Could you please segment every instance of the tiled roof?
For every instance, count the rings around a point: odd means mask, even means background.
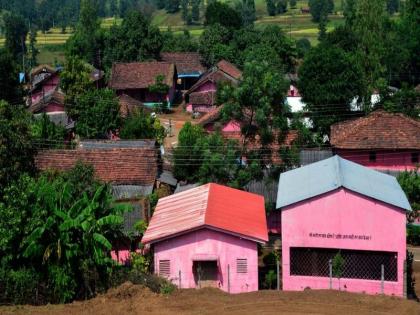
[[[268,240],[265,212],[264,197],[217,184],[211,183],[160,199],[159,200],[149,225],[142,239],[142,243],[153,243],[184,233],[202,228],[214,229],[219,231],[260,242],[264,242]]]
[[[214,91],[207,91],[205,92],[194,92],[189,95],[189,101],[191,104],[198,105],[214,105],[214,104],[216,100],[216,92]]]
[[[176,66],[178,74],[187,74],[196,73],[200,74],[205,73],[206,69],[201,63],[201,57],[199,53],[193,52],[162,52],[161,55],[162,61],[172,63]]]
[[[140,63],[114,63],[112,67],[111,76],[109,84],[109,87],[116,90],[133,89],[146,89],[151,85],[155,84],[157,75],[163,75],[165,78],[165,83],[169,86],[173,86],[173,79],[176,71],[174,64],[165,62],[142,62]]]
[[[119,101],[120,109],[120,113],[122,117],[126,117],[130,114],[137,109],[138,110],[142,110],[151,114],[152,110],[150,107],[145,106],[142,102],[135,99],[125,94],[123,94],[118,97]]]
[[[399,113],[391,113],[380,110],[378,110],[365,117],[355,119],[338,123],[331,126],[331,143],[335,148],[344,149],[420,149],[420,121],[408,117]]]
[[[221,112],[224,106],[225,105],[220,105],[213,110],[203,115],[197,122],[198,125],[204,126],[210,123],[217,121],[220,117]]]
[[[36,67],[31,70],[31,76],[35,76],[41,73],[56,73],[57,71],[58,70],[54,68],[49,65],[44,64]]]
[[[43,150],[39,151],[35,159],[36,167],[41,170],[53,169],[62,170],[67,170],[73,167],[77,161],[81,161],[93,165],[97,177],[105,182],[116,184],[145,185],[152,185],[156,179],[157,173],[157,153],[155,148],[147,147],[138,147],[134,148],[118,148],[104,149],[106,148],[90,149],[62,150]]]
[[[217,68],[237,80],[241,79],[242,73],[236,66],[229,62],[225,60],[222,60],[217,63]]]
[[[185,94],[190,94],[194,92],[198,88],[202,85],[207,82],[231,82],[235,84],[238,82],[242,75],[242,72],[232,64],[226,61],[222,60],[214,67],[206,72]]]
[[[64,105],[65,96],[64,93],[58,90],[53,90],[45,95],[45,96],[40,98],[36,103],[31,104],[31,106],[27,109],[32,113],[37,113],[47,106],[51,103],[55,103],[57,104]]]

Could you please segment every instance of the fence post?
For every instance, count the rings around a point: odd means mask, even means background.
[[[329,267],[329,288],[331,291],[332,287],[332,259],[329,259],[329,263],[328,261]]]
[[[381,294],[384,294],[384,266],[385,265],[381,264]]]
[[[280,264],[278,258],[276,261],[277,278],[277,290],[280,290]]]
[[[228,272],[227,276],[228,292],[229,294],[230,292],[230,266],[228,263],[227,270],[227,274]]]
[[[179,284],[178,288],[181,289],[181,270],[179,270]]]

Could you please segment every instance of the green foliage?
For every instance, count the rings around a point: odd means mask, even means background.
[[[267,274],[266,272],[264,283],[266,288],[269,289],[273,289],[275,286],[277,280],[277,276],[275,271],[273,270],[269,270]]]
[[[161,50],[163,45],[163,38],[158,28],[150,24],[150,21],[143,14],[138,11],[132,11],[123,19],[121,26],[115,25],[113,26],[106,35],[105,42],[104,63],[107,68],[110,68],[113,62],[117,61],[122,62],[128,62],[143,61],[151,59],[158,59]]]
[[[0,77],[0,101],[3,100],[14,104],[22,102],[22,91],[20,87],[18,79],[19,77],[19,73],[18,66],[13,57],[9,52],[4,49],[0,49],[0,70],[2,74]]]
[[[383,104],[383,108],[387,111],[394,112],[399,112],[404,114],[415,119],[419,117],[420,113],[420,108],[417,104],[417,101],[420,97],[420,93],[413,88],[408,88],[404,86],[404,87],[391,95],[387,89],[386,97],[381,97],[381,104],[384,98]]]
[[[152,264],[153,257],[151,254],[145,255],[138,253],[132,252],[131,255],[131,262],[133,270],[137,271],[141,273],[148,273],[150,272],[150,268]]]
[[[185,30],[181,35],[174,35],[172,31],[168,30],[167,32],[162,33],[163,43],[162,51],[167,52],[190,52],[198,50],[198,44],[191,35],[189,31]]]
[[[337,278],[341,278],[343,273],[344,264],[345,262],[343,257],[342,256],[340,251],[333,257],[332,264],[332,272],[333,276]]]
[[[350,103],[356,97],[365,94],[365,90],[363,70],[355,61],[353,57],[342,50],[342,49],[325,44],[322,44],[311,50],[306,57],[300,69],[299,89],[310,113],[315,129],[322,134],[329,134],[331,124],[346,118],[346,113],[350,112]]]
[[[37,272],[32,268],[23,268],[16,270],[5,268],[2,266],[0,269],[0,302],[9,301],[14,304],[36,303],[36,294],[38,287],[39,276]]]
[[[392,15],[397,12],[399,11],[400,4],[400,0],[387,0],[386,6],[387,10],[388,13]]]
[[[277,13],[276,5],[274,0],[266,0],[267,13],[271,16],[275,16]]]
[[[412,171],[406,171],[399,174],[397,178],[398,181],[405,193],[411,205],[413,211],[408,215],[409,222],[411,222],[419,216],[420,206],[420,176],[416,169]]]
[[[165,295],[169,295],[173,293],[176,289],[175,285],[168,281],[166,283],[165,281],[161,287],[160,292],[160,293]]]
[[[78,119],[75,127],[76,133],[82,137],[91,139],[96,138],[106,138],[109,131],[117,130],[121,125],[121,121],[118,101],[113,91],[109,89],[102,89],[100,90],[92,90],[78,96],[73,110],[78,111]]]
[[[158,75],[155,79],[155,83],[149,86],[148,88],[149,92],[153,93],[157,95],[159,100],[159,105],[158,112],[164,112],[166,111],[168,106],[165,97],[167,95],[170,88],[166,83],[165,80],[165,76],[163,75]]]
[[[137,110],[125,119],[120,134],[121,139],[154,139],[160,144],[162,144],[166,134],[165,128],[161,125],[159,120],[146,113],[141,110]]]
[[[234,8],[230,7],[227,3],[216,1],[214,1],[207,6],[205,14],[205,24],[208,25],[220,24],[221,25],[228,28],[239,29],[242,25],[242,17]]]
[[[334,8],[334,1],[332,0],[309,0],[308,3],[311,15],[314,22],[320,22],[322,18],[325,18],[328,14],[333,12]]]
[[[234,57],[234,50],[228,45],[232,37],[232,32],[227,28],[217,23],[218,24],[213,24],[205,29],[199,40],[199,51],[202,56],[204,63],[208,66],[212,66],[222,59],[230,60],[231,62]]]
[[[415,246],[419,246],[420,244],[420,226],[412,224],[408,224],[406,230],[407,243]]]
[[[166,0],[165,4],[165,8],[168,13],[175,13],[179,11],[180,4],[180,0]]]
[[[22,173],[33,173],[34,169],[34,165],[33,160],[35,152],[31,136],[30,125],[30,116],[22,105],[12,105],[0,100],[0,186],[0,202],[2,198],[2,193],[8,184],[19,178]]]
[[[32,122],[31,127],[31,132],[33,140],[37,140],[40,145],[45,145],[46,148],[61,148],[64,144],[64,139],[66,134],[66,130],[64,126],[54,124],[44,112],[40,117],[35,117]]]
[[[256,20],[256,16],[255,1],[253,0],[242,0],[242,2],[239,2],[240,11],[242,16],[242,21],[244,26],[248,26],[253,25],[254,21]]]
[[[311,45],[310,41],[306,38],[301,38],[296,42],[296,46],[297,54],[299,58],[303,58],[310,50],[311,49]]]
[[[28,28],[24,19],[23,16],[14,14],[4,14],[3,18],[5,38],[5,47],[6,51],[12,55],[15,59],[15,61],[20,62],[22,61],[22,57],[26,54],[27,50],[26,45],[26,39],[28,32]]]

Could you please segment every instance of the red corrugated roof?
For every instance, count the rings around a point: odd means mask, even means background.
[[[205,227],[260,242],[268,241],[267,226],[266,222],[264,198],[262,196],[216,184],[211,183],[180,193],[176,194],[160,199],[155,210],[149,226],[142,239],[142,243],[154,243],[167,238]]]

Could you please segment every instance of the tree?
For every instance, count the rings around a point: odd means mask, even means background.
[[[282,14],[286,12],[287,12],[287,0],[277,0],[276,11],[277,13]]]
[[[403,190],[407,196],[413,210],[409,215],[409,223],[419,217],[420,211],[420,174],[415,170],[413,171],[407,171],[403,172],[398,175],[397,179]]]
[[[400,3],[400,1],[398,0],[387,0],[386,6],[387,10],[387,12],[391,15],[399,11]]]
[[[188,22],[187,21],[189,13],[189,0],[181,0],[181,15],[184,22]]]
[[[18,67],[13,57],[9,52],[4,49],[0,49],[0,70],[2,74],[0,77],[0,101],[4,100],[14,104],[22,102],[22,91],[19,84],[19,74]]]
[[[171,31],[167,31],[162,33],[163,43],[162,51],[169,52],[190,52],[198,50],[198,46],[196,41],[192,37],[188,30],[184,30],[184,32],[180,35],[176,35]]]
[[[354,25],[354,21],[356,13],[356,0],[345,0],[343,11],[343,14],[345,18],[345,22],[348,27],[352,28]]]
[[[165,76],[163,75],[159,75],[155,78],[155,82],[154,84],[149,86],[148,88],[150,92],[156,94],[158,98],[159,106],[158,110],[160,111],[158,112],[165,112],[167,109],[168,105],[166,99],[163,98],[167,95],[170,88],[165,82]]]
[[[340,251],[333,257],[332,264],[332,273],[334,277],[338,278],[339,282],[339,289],[341,289],[340,282],[340,278],[342,277],[343,273],[344,266],[345,262],[344,259],[341,254],[341,251]]]
[[[303,58],[310,50],[311,49],[311,45],[310,41],[306,38],[302,38],[298,40],[297,40],[296,44],[297,54],[299,58]]]
[[[277,13],[276,5],[274,0],[266,0],[267,13],[271,16],[275,16]]]
[[[242,25],[242,19],[240,14],[234,9],[227,4],[221,2],[215,1],[208,5],[206,9],[205,16],[205,24],[210,25],[219,24],[227,28],[239,29]]]
[[[4,189],[14,181],[18,179],[22,173],[32,174],[34,171],[34,159],[35,149],[33,146],[29,124],[30,117],[23,105],[11,105],[4,101],[0,101],[0,143],[2,144],[0,147],[0,201],[2,198],[2,193]]]
[[[192,14],[192,20],[196,22],[199,21],[200,17],[200,0],[192,0],[192,11],[191,16]]]
[[[232,60],[234,57],[234,52],[233,48],[229,46],[230,41],[232,37],[232,32],[228,28],[224,27],[219,24],[215,24],[206,28],[202,34],[199,41],[199,51],[202,56],[203,61],[207,66],[212,66],[222,59]]]
[[[29,68],[31,69],[36,66],[37,66],[37,56],[39,52],[39,51],[36,47],[36,29],[32,28],[29,33],[29,43],[30,51],[29,60],[28,65],[29,63]]]
[[[248,26],[253,24],[256,19],[256,15],[255,4],[254,0],[242,0],[241,7],[242,21],[244,26]]]
[[[65,97],[65,103],[66,111],[72,119],[77,120],[79,116],[79,110],[76,104],[76,100],[78,96],[89,91],[93,89],[93,85],[90,76],[91,71],[88,65],[83,61],[75,57],[71,57],[66,59],[64,70],[60,76],[60,81],[61,87],[66,96]]]
[[[297,0],[289,0],[290,7],[292,8],[296,8],[297,4]]]
[[[75,108],[78,112],[78,117],[75,128],[77,134],[85,138],[106,138],[109,132],[118,129],[121,125],[119,110],[119,103],[112,90],[106,89],[102,89],[100,90],[96,90],[88,91],[78,96],[76,100]]]
[[[104,63],[106,67],[110,68],[113,62],[117,61],[124,62],[129,62],[142,61],[150,59],[158,59],[163,45],[163,38],[158,28],[151,25],[149,20],[143,16],[139,11],[131,11],[122,22],[121,26],[114,25],[107,35],[105,42]]]
[[[155,139],[159,144],[163,144],[163,141],[166,135],[165,129],[160,123],[159,119],[155,118],[141,110],[138,110],[125,119],[120,134],[121,139]]]
[[[46,149],[55,148],[62,148],[64,143],[64,139],[66,134],[66,130],[64,126],[54,124],[44,112],[40,117],[34,117],[30,127],[31,131],[32,138],[37,141],[42,148],[45,144]]]
[[[332,0],[309,0],[308,4],[309,6],[310,12],[312,16],[313,21],[319,23],[322,17],[329,14],[333,12],[334,8],[334,1]]]
[[[166,0],[165,8],[168,13],[175,13],[179,11],[180,1],[181,0]]]
[[[28,32],[28,28],[24,19],[22,16],[13,14],[5,14],[3,17],[5,38],[5,42],[4,46],[6,50],[14,57],[17,62],[21,62],[26,54],[27,50],[26,43],[26,39]]]
[[[316,130],[323,134],[329,134],[331,124],[347,118],[346,114],[350,112],[350,104],[354,98],[365,94],[364,76],[362,68],[354,61],[354,57],[346,53],[342,49],[326,44],[321,44],[317,47],[312,49],[307,55],[299,71],[299,90],[303,97],[303,101],[306,103]]]

